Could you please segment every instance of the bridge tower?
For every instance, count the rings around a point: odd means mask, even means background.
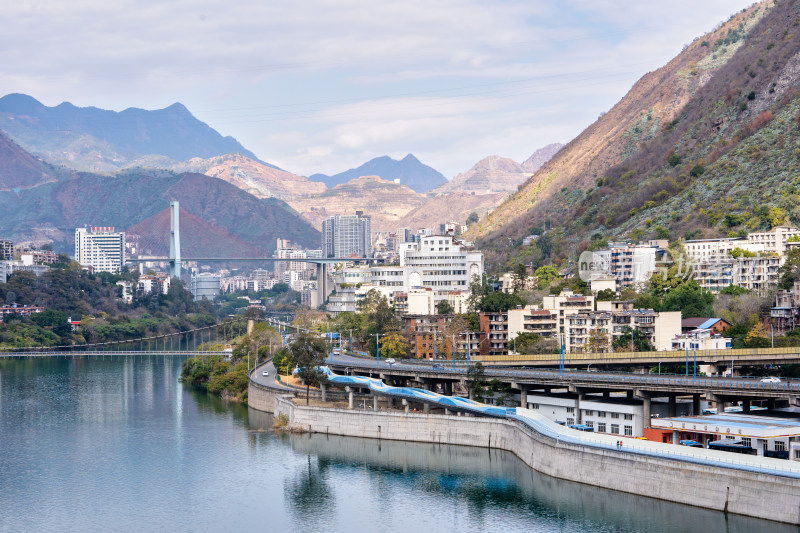
[[[181,276],[181,263],[180,242],[179,219],[179,201],[174,201],[170,203],[170,240],[169,263],[170,276],[180,278]]]

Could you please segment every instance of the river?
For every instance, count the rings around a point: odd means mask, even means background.
[[[315,531],[338,532],[370,531],[681,532],[798,532],[798,528],[564,482],[533,472],[510,453],[495,450],[311,435],[290,435],[271,431],[272,416],[197,391],[178,382],[182,356],[94,357],[0,360],[0,531]]]

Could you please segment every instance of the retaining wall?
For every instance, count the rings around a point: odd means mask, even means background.
[[[510,451],[535,470],[557,478],[690,505],[800,525],[800,480],[791,478],[688,463],[676,460],[640,456],[622,451],[601,449],[563,442],[546,437],[515,421],[501,419],[326,408],[295,405],[287,399],[273,396],[274,413],[287,415],[291,424],[313,432],[349,436],[497,448]]]

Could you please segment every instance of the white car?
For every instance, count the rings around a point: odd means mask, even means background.
[[[385,360],[385,363],[389,365],[393,365],[397,363],[396,362],[393,358],[389,358]]]
[[[269,376],[269,372],[266,370],[265,369],[262,373],[263,376]]]
[[[776,377],[767,377],[761,379],[760,382],[765,383],[779,383],[781,382],[780,378]]]

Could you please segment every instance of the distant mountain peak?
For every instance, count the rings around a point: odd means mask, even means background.
[[[330,188],[359,177],[368,175],[377,176],[389,182],[399,178],[401,184],[405,185],[417,192],[427,192],[438,185],[446,183],[444,176],[434,169],[420,162],[414,155],[409,153],[401,160],[395,160],[387,155],[377,157],[360,166],[332,176],[321,174],[314,174],[308,178],[313,181],[322,181]]]
[[[186,161],[194,157],[208,158],[236,151],[256,161],[256,156],[231,137],[225,137],[197,118],[182,104],[177,102],[163,109],[149,110],[132,107],[119,112],[92,107],[78,107],[68,102],[52,107],[45,106],[31,96],[14,93],[0,98],[0,129],[5,130],[12,139],[30,152],[41,154],[50,161],[81,170],[100,171],[118,171],[132,162],[152,156],[161,156],[178,161]]]

